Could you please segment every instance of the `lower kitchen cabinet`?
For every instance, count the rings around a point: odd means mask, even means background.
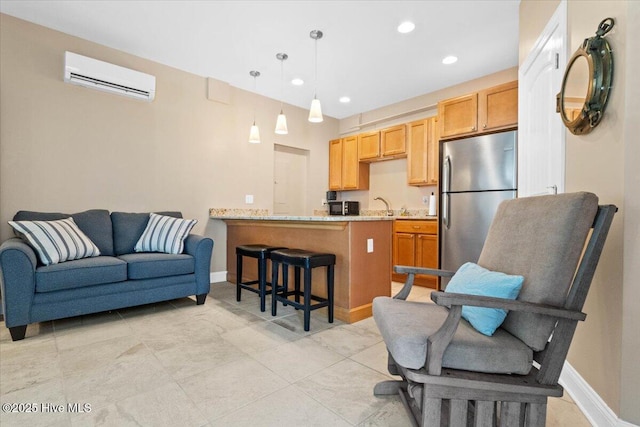
[[[393,235],[393,265],[401,265],[432,268],[438,268],[438,248],[437,221],[429,220],[403,220],[394,220]],[[437,276],[424,275],[417,275],[414,282],[415,285],[423,286],[437,289],[438,285],[438,280]],[[392,280],[399,282],[404,282],[407,275],[392,273]]]

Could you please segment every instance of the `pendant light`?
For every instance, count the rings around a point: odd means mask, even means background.
[[[254,112],[253,123],[250,129],[249,142],[252,143],[261,143],[260,138],[259,131],[258,127],[255,122],[255,103],[254,105]],[[260,75],[260,71],[250,71],[250,76],[254,77],[254,94],[256,91],[256,80]]]
[[[288,134],[287,124],[286,121],[286,117],[283,112],[283,103],[282,99],[284,91],[284,82],[283,65],[284,61],[288,59],[288,55],[285,53],[278,53],[276,56],[277,59],[281,61],[281,110],[278,116],[275,131],[276,134]]]
[[[311,122],[316,123],[322,122],[323,120],[320,101],[317,98],[317,41],[323,37],[322,31],[318,30],[314,30],[310,32],[310,36],[315,42],[315,72],[314,93],[314,97],[311,104],[308,120]]]

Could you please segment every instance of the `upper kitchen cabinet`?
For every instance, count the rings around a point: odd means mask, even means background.
[[[380,137],[381,153],[381,157],[406,157],[406,125],[403,124],[384,129],[380,131],[381,139]]]
[[[365,190],[369,188],[369,164],[359,162],[358,155],[358,139],[355,135],[340,139],[329,141],[329,189],[338,191],[343,190]]]
[[[438,102],[438,117],[440,138],[445,139],[462,136],[478,134],[517,127],[518,111],[518,82],[514,81],[493,87],[471,94]]]
[[[359,157],[360,161],[371,162],[406,157],[406,124],[399,125],[383,129],[379,131],[363,133],[358,135],[359,153]]]
[[[342,190],[342,184],[343,144],[342,139],[338,139],[329,141],[329,190]]]
[[[380,156],[380,132],[374,132],[360,133],[357,137],[359,153],[359,161],[372,161],[378,159]]]
[[[408,184],[414,186],[437,185],[438,179],[438,161],[439,154],[438,149],[437,122],[435,117],[431,117],[423,120],[413,122],[408,124],[408,149],[407,174]]]

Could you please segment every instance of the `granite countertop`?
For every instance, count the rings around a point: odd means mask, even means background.
[[[268,210],[264,209],[237,209],[211,208],[209,213],[210,219],[247,220],[286,221],[308,221],[331,222],[358,221],[379,221],[402,220],[436,220],[438,217],[421,214],[418,212],[410,212],[406,215],[400,215],[388,216],[383,214],[384,211],[363,211],[361,215],[353,216],[331,216],[327,215],[326,211],[315,211],[313,215],[305,216],[277,215],[269,214]]]

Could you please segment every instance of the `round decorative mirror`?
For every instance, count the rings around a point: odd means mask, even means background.
[[[557,97],[557,110],[560,114],[564,125],[574,134],[579,135],[588,133],[599,124],[604,114],[613,75],[613,59],[610,46],[603,36],[613,28],[614,22],[612,18],[606,18],[599,25],[595,36],[584,40],[583,44],[578,48],[569,61],[563,79],[561,91]]]

